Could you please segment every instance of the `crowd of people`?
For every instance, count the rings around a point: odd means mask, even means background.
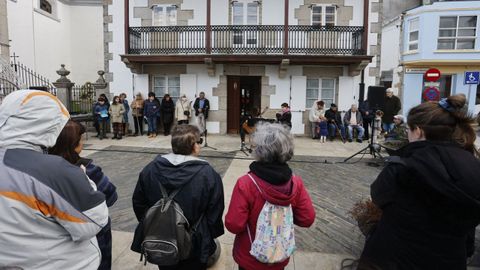
[[[224,228],[234,234],[233,258],[241,270],[284,269],[295,250],[295,231],[312,225],[315,220],[315,208],[300,175],[295,174],[287,163],[294,156],[294,140],[288,125],[281,122],[290,120],[288,104],[277,117],[281,123],[259,122],[253,134],[254,160],[245,174],[237,179],[224,220],[224,189],[221,177],[208,162],[200,158],[202,129],[189,124],[177,125],[171,131],[172,153],[155,157],[140,173],[132,196],[133,210],[138,221],[131,249],[141,254],[141,260],[158,265],[159,269],[205,269],[219,258],[220,248],[217,238],[224,234]],[[22,269],[111,269],[111,233],[108,209],[117,199],[116,187],[94,162],[81,156],[85,127],[71,120],[68,111],[55,96],[42,91],[18,90],[7,96],[0,107],[0,208],[3,213],[0,217],[0,267],[16,267]],[[409,143],[399,151],[399,155],[391,158],[371,186],[371,195],[374,205],[381,210],[381,216],[367,233],[366,242],[356,269],[466,269],[466,259],[474,253],[474,229],[480,222],[480,184],[477,180],[480,173],[480,163],[474,143],[476,135],[471,125],[473,121],[465,109],[466,99],[464,95],[454,95],[439,101],[420,104],[409,111],[407,121],[407,136]],[[354,105],[343,120],[344,129],[339,128],[341,120],[335,105],[318,118],[327,124],[327,132],[345,131],[363,133],[361,112]],[[108,107],[108,101],[100,99],[95,111],[100,119],[111,117],[117,138],[124,134],[125,97],[120,96]],[[200,100],[193,105],[200,118],[208,116],[208,102]],[[157,102],[146,111],[154,114],[160,109]],[[143,103],[144,113],[148,102],[155,102],[154,95]],[[130,109],[139,110],[142,97]],[[393,117],[396,125],[404,120],[398,115]],[[385,115],[375,112],[373,122]],[[106,121],[97,121],[102,131]],[[317,102],[318,109],[325,104]],[[153,123],[150,132],[155,131]]]

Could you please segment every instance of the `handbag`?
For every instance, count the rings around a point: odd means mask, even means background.
[[[185,116],[189,117],[190,115],[190,111],[184,109],[182,102],[180,102],[183,110],[184,110],[183,113]]]

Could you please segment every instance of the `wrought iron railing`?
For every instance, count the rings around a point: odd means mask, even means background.
[[[71,115],[86,114],[92,114],[93,106],[96,101],[96,95],[95,90],[91,83],[86,83],[85,85],[81,86],[76,85],[71,89],[70,94],[70,103],[68,109]]]
[[[360,26],[313,26],[307,25],[303,26],[297,25],[292,26],[276,25],[215,25],[210,27],[200,26],[130,27],[129,32],[130,43],[129,54],[172,54],[176,55],[187,54],[294,54],[321,55],[365,55],[365,49],[361,46],[364,33],[364,28]]]

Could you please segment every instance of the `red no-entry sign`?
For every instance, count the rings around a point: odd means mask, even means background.
[[[427,70],[424,75],[425,80],[432,82],[434,82],[438,80],[440,78],[441,74],[439,70],[435,68],[430,68],[432,69]]]

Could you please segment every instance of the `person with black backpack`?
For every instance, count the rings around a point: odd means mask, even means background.
[[[172,131],[172,137],[171,142],[173,153],[157,157],[144,168],[140,174],[132,199],[134,211],[139,223],[136,229],[131,249],[136,252],[141,253],[141,260],[158,265],[160,270],[169,269],[183,269],[194,270],[207,269],[207,262],[212,254],[220,248],[215,242],[215,238],[224,234],[222,217],[224,209],[224,201],[223,184],[220,176],[207,161],[198,158],[201,143],[200,133],[197,127],[190,125],[177,125]]]

